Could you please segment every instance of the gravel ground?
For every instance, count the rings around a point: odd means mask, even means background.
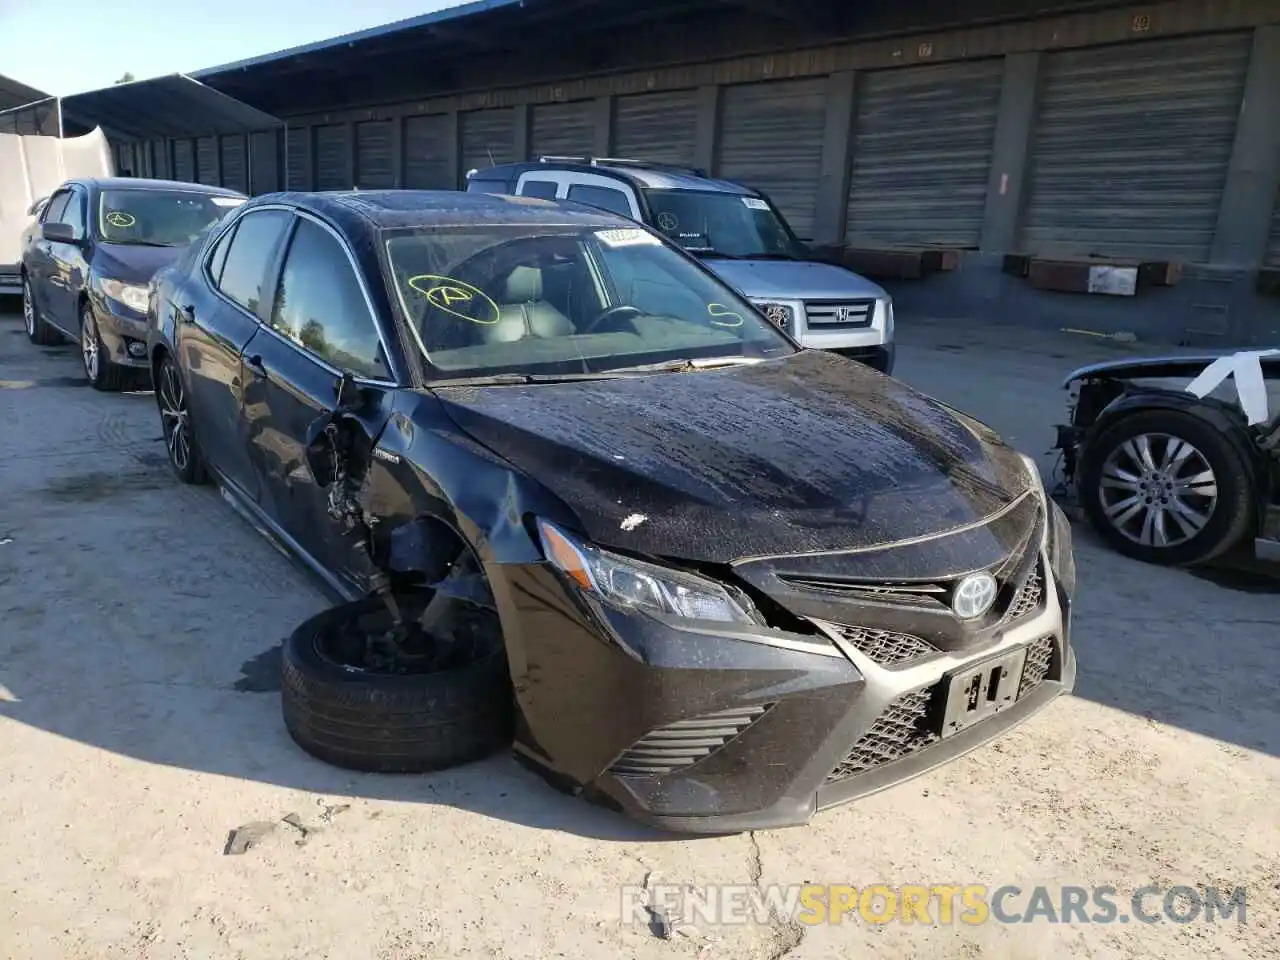
[[[313,762],[290,742],[280,720],[272,653],[284,633],[328,602],[304,574],[250,530],[214,492],[180,487],[169,476],[150,395],[100,395],[83,386],[74,349],[31,347],[11,311],[0,322],[0,724],[0,956],[36,960],[214,958],[636,957],[641,958],[1009,957],[1274,957],[1280,937],[1280,718],[1274,677],[1280,651],[1280,598],[1273,583],[1244,574],[1195,575],[1140,566],[1105,551],[1077,526],[1080,590],[1074,630],[1081,671],[1077,690],[996,743],[925,777],[818,817],[809,828],[712,839],[671,839],[553,792],[505,756],[445,774],[408,778],[354,775]],[[1113,885],[1123,893],[1151,883],[1248,887],[1247,923],[874,925],[858,921],[804,928],[784,922],[708,927],[666,941],[620,918],[621,886],[652,880],[693,884],[866,884]],[[1062,336],[910,323],[902,333],[900,376],[991,423],[1029,453],[1046,450],[1064,399],[1057,382],[1069,367],[1120,349]],[[260,820],[273,828],[243,856],[223,855],[231,829]]]

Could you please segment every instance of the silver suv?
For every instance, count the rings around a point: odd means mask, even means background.
[[[894,321],[892,300],[880,286],[842,267],[815,259],[767,196],[740,183],[712,178],[698,169],[624,159],[545,156],[536,161],[500,165],[469,172],[467,191],[527,196],[584,203],[641,221],[679,244],[755,304],[765,316],[806,347],[841,353],[890,374],[894,363]]]

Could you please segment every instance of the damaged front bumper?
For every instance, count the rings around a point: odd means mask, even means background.
[[[824,625],[819,637],[732,625],[678,624],[601,605],[572,590],[547,565],[493,565],[488,572],[501,615],[521,715],[516,750],[550,779],[606,802],[638,820],[672,831],[710,834],[806,824],[816,812],[875,792],[932,769],[999,735],[1073,688],[1076,668],[1069,637],[1070,601],[1043,554],[1036,610],[964,650],[940,650],[904,634]],[[984,719],[944,736],[967,678],[985,676],[993,668],[1005,670],[998,694],[1006,699]]]

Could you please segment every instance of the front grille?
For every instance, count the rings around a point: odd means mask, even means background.
[[[1044,588],[1044,578],[1038,562],[1015,594],[1003,618],[1003,623],[1012,623],[1039,611],[1042,604]]]
[[[867,300],[845,301],[811,300],[805,302],[806,325],[811,329],[850,329],[867,328],[872,326],[876,301],[872,299]]]
[[[1019,699],[1040,685],[1048,677],[1053,661],[1056,645],[1053,637],[1045,637],[1031,643],[1028,647],[1018,694]]]
[[[936,652],[936,648],[924,640],[914,636],[889,631],[837,624],[831,624],[841,638],[878,664],[885,665],[901,664]]]
[[[855,744],[846,756],[827,777],[826,783],[839,781],[879,766],[896,761],[938,741],[940,737],[928,727],[928,715],[934,687],[909,693],[895,700]]]
[[[728,710],[674,722],[654,730],[633,745],[609,768],[614,775],[635,777],[666,775],[697,763],[738,736],[772,707],[772,703]]]

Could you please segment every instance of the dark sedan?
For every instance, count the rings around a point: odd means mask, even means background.
[[[34,344],[53,344],[65,337],[80,343],[85,374],[95,389],[114,390],[124,385],[132,369],[147,371],[146,318],[149,281],[158,269],[173,262],[199,233],[247,198],[233,191],[180,182],[120,178],[75,180],[62,184],[44,205],[33,228],[24,234],[22,256],[23,311],[27,334]]]
[[[805,822],[816,810],[886,787],[978,746],[1072,688],[1076,668],[1067,633],[1074,578],[1069,529],[1031,463],[975,421],[853,361],[799,347],[696,261],[649,229],[605,212],[530,198],[404,191],[274,195],[251,200],[156,281],[149,349],[172,467],[188,483],[212,474],[236,508],[350,601],[297,630],[284,647],[284,710],[289,733],[317,757],[364,770],[423,770],[467,759],[502,731],[499,712],[514,701],[516,754],[556,784],[675,831],[728,831]],[[487,649],[475,625],[489,622],[494,645]]]

